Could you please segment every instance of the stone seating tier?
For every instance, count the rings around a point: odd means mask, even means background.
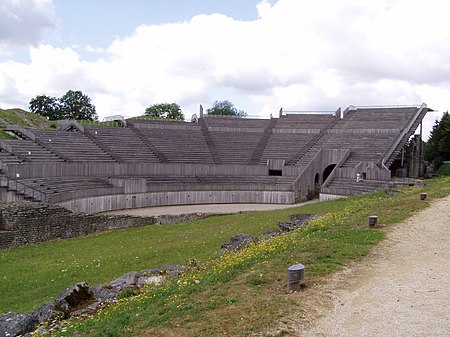
[[[276,128],[303,129],[321,129],[325,128],[329,124],[338,118],[331,114],[293,114],[291,115],[286,115],[279,118],[277,123]]]
[[[306,134],[296,133],[272,133],[261,157],[259,161],[259,165],[264,165],[268,159],[282,159],[287,160],[292,157],[296,155],[316,134],[312,134],[304,133]]]
[[[260,129],[260,128],[264,129],[268,127],[270,119],[251,119],[247,118],[227,117],[205,117],[204,120],[207,127],[218,127],[241,128],[255,128]]]
[[[166,129],[141,128],[140,131],[167,159],[169,163],[196,163],[213,164],[214,162],[202,131],[200,130],[188,130],[180,129],[176,130]]]
[[[114,186],[110,184],[107,178],[91,177],[50,177],[48,178],[41,178],[23,179],[19,181],[34,189],[47,195],[51,196],[57,194],[61,194],[69,192],[79,191],[92,189],[94,190],[100,188],[111,188]]]
[[[353,167],[361,161],[371,161],[376,162],[380,161],[388,148],[396,138],[396,134],[379,134],[375,135],[353,134],[325,134],[322,143],[322,148],[327,149],[350,149],[350,156],[344,164],[343,167]]]
[[[28,140],[16,139],[18,140],[9,140],[3,141],[11,146],[13,153],[15,154],[24,161],[31,162],[63,162],[64,160],[48,150],[44,147],[32,141]]]
[[[159,163],[160,161],[156,155],[151,150],[148,146],[137,137],[130,128],[95,127],[85,127],[85,128],[95,140],[100,143],[117,157],[120,158],[120,162],[140,162]]]
[[[17,164],[21,162],[23,161],[16,156],[10,153],[3,150],[0,150],[0,163],[5,164]]]
[[[80,132],[76,131],[66,132],[68,131],[54,131],[32,130],[32,132],[36,135],[36,139],[44,144],[49,149],[61,154],[71,162],[116,162],[111,156],[93,142],[90,139]]]
[[[356,182],[356,178],[354,179],[335,177],[330,181],[326,187],[322,188],[322,192],[331,194],[350,195],[361,194],[379,189],[386,184],[386,181],[370,180],[364,180],[360,182]]]
[[[211,131],[210,133],[217,151],[223,164],[248,164],[264,133],[256,132],[249,132],[243,133],[237,132],[233,132]]]
[[[402,129],[406,127],[408,123],[418,110],[414,107],[410,108],[396,108],[394,114],[392,109],[375,108],[359,109],[351,112],[338,122],[335,128],[349,128],[356,129],[360,128],[365,129]]]

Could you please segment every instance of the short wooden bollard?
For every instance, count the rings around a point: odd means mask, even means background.
[[[288,268],[288,291],[296,291],[300,290],[301,286],[301,281],[304,279],[305,275],[305,266],[301,264],[295,264]]]
[[[420,200],[425,200],[427,196],[427,193],[420,193]]]
[[[369,216],[368,219],[368,227],[375,227],[376,223],[377,225],[378,216]]]

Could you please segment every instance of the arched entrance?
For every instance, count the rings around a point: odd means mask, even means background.
[[[321,183],[320,182],[320,174],[318,173],[316,173],[314,181],[314,197],[318,197],[319,196]]]
[[[332,164],[328,166],[324,169],[323,174],[323,182],[325,182],[329,176],[336,166],[336,164]]]

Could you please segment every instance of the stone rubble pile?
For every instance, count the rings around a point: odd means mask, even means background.
[[[128,273],[106,284],[90,286],[85,282],[78,283],[68,288],[63,292],[57,296],[53,302],[48,302],[30,313],[16,313],[10,312],[0,315],[0,337],[8,337],[24,335],[35,330],[39,324],[46,322],[93,314],[108,303],[116,302],[121,292],[127,289],[138,289],[151,284],[157,284],[163,281],[164,279],[178,275],[187,267],[183,265],[165,265],[158,268]]]

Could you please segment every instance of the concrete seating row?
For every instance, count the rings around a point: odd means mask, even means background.
[[[79,191],[83,191],[103,189],[113,189],[114,187],[108,180],[107,178],[93,177],[49,177],[47,178],[43,178],[21,179],[20,182],[31,188],[44,194],[50,198],[68,193],[73,193]]]
[[[317,134],[301,133],[272,133],[260,159],[259,162],[260,165],[264,165],[269,159],[283,159],[287,160],[295,155],[305,147],[305,145]]]
[[[207,145],[206,140],[201,129],[169,129],[139,128],[140,132],[166,157],[169,163],[201,163],[210,164],[214,163],[211,153]]]
[[[418,109],[414,107],[407,107],[405,108],[396,108],[394,113],[391,109],[381,108],[365,108],[354,110],[347,114],[334,128],[351,128],[356,129],[360,128],[367,129],[402,129],[406,127],[408,123],[414,116]]]
[[[191,191],[210,190],[240,190],[289,189],[292,183],[292,179],[289,183],[285,180],[279,183],[281,177],[262,175],[256,175],[252,176],[157,176],[145,177],[148,192],[149,191],[160,191],[183,190]]]
[[[321,129],[326,128],[329,124],[337,119],[334,114],[294,114],[290,115],[284,115],[279,118],[275,128],[305,129]]]
[[[100,127],[85,127],[85,129],[96,141],[100,143],[117,157],[122,162],[137,162],[160,163],[159,159],[144,142],[137,137],[130,128]]]
[[[350,149],[350,156],[344,164],[343,167],[353,167],[362,161],[372,161],[376,162],[380,161],[388,148],[396,138],[396,134],[379,134],[375,135],[353,134],[325,134],[322,143],[322,147],[326,149]]]
[[[338,177],[334,177],[327,185],[327,186],[322,188],[321,192],[329,194],[350,195],[354,195],[361,194],[375,190],[385,185],[387,181],[367,180],[363,180],[360,182],[356,182],[356,179],[344,178]]]
[[[213,140],[215,148],[220,157],[223,164],[248,164],[264,133],[260,132],[239,132],[209,131]]]
[[[8,164],[17,164],[23,161],[17,157],[17,156],[6,151],[2,149],[0,151],[0,163],[3,164],[7,165]]]
[[[2,141],[6,144],[11,148],[14,155],[18,162],[63,162],[64,160],[44,147],[30,140],[16,139],[18,140],[8,140]]]
[[[205,117],[204,120],[207,127],[212,127],[235,128],[249,128],[264,129],[268,127],[270,119],[252,119],[248,118],[226,117]]]
[[[36,139],[42,143],[49,149],[61,154],[68,160],[72,162],[115,162],[111,155],[106,152],[98,146],[82,133],[78,131],[58,131],[36,130],[31,131],[36,135]]]

